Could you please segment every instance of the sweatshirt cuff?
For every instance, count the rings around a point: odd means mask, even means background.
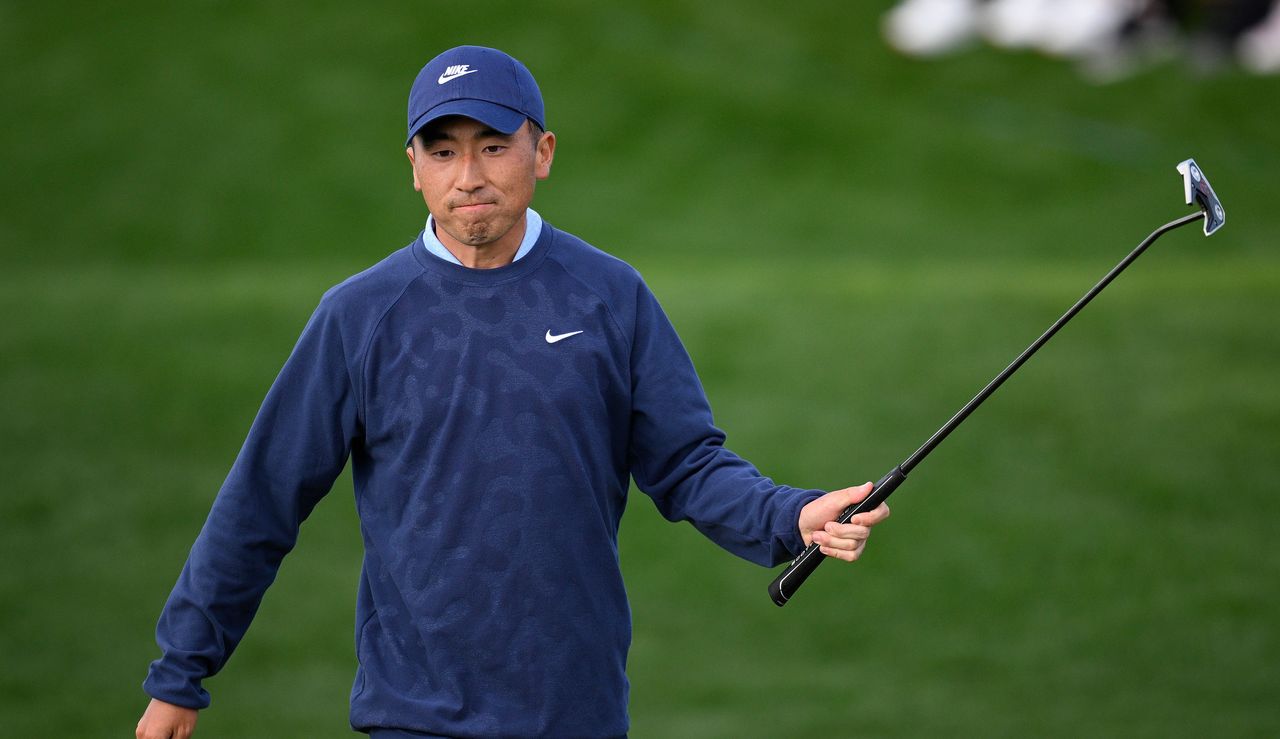
[[[789,497],[792,498],[781,507],[775,527],[773,554],[773,562],[775,566],[798,556],[806,547],[799,530],[799,514],[802,508],[809,503],[826,494],[826,491],[810,489],[794,489]]]
[[[153,698],[176,705],[199,710],[208,707],[211,701],[209,693],[201,687],[199,681],[190,679],[171,667],[163,664],[163,660],[156,660],[151,666],[149,673],[142,686],[144,691]]]

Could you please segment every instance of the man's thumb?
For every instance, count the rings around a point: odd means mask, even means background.
[[[869,481],[862,485],[845,489],[849,494],[848,504],[855,504],[866,498],[872,491],[874,487],[874,483]]]
[[[852,487],[834,491],[828,496],[826,501],[832,508],[832,517],[836,516],[846,508],[861,501],[869,495],[874,486],[870,481],[860,486]]]

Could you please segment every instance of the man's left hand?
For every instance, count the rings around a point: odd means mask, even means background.
[[[799,517],[799,528],[806,546],[816,542],[823,554],[846,561],[855,561],[861,556],[870,533],[870,528],[884,520],[891,514],[888,506],[883,503],[873,510],[857,514],[846,525],[835,522],[844,509],[864,499],[872,490],[873,484],[869,482],[861,486],[834,491],[812,501],[802,508]]]

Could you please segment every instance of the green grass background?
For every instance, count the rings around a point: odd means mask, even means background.
[[[638,493],[623,522],[622,557],[637,628],[630,662],[634,737],[921,736],[1274,736],[1280,733],[1280,495],[1280,258],[1277,254],[1280,82],[1225,72],[1205,78],[1168,63],[1113,86],[1087,87],[1064,63],[976,49],[939,64],[894,58],[877,36],[882,3],[308,3],[217,2],[100,4],[0,2],[0,467],[0,736],[129,736],[147,698],[141,693],[156,617],[262,397],[322,291],[411,239],[426,215],[401,151],[405,92],[419,66],[441,49],[464,42],[500,46],[528,63],[540,80],[559,145],[555,170],[534,201],[544,217],[637,265],[666,306],[694,358],[730,445],[780,481],[831,488],[872,480],[900,461],[1153,227],[1184,213],[1176,162],[1195,155],[1229,208],[1229,226],[1208,242],[1190,227],[1164,238],[913,474],[860,564],[824,567],[787,609],[774,608],[763,590],[773,574],[725,555],[687,526],[667,524]],[[353,661],[352,611],[361,549],[347,475],[309,521],[241,649],[210,687],[215,702],[199,719],[203,737],[344,736]]]

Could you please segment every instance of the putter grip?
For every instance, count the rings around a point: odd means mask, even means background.
[[[810,544],[769,586],[769,594],[774,603],[780,607],[785,605],[809,576],[826,558],[817,544]],[[850,506],[843,511],[837,519],[838,523],[847,523],[854,515],[877,508],[906,478],[900,466],[894,468],[876,483],[868,496],[858,503]]]

